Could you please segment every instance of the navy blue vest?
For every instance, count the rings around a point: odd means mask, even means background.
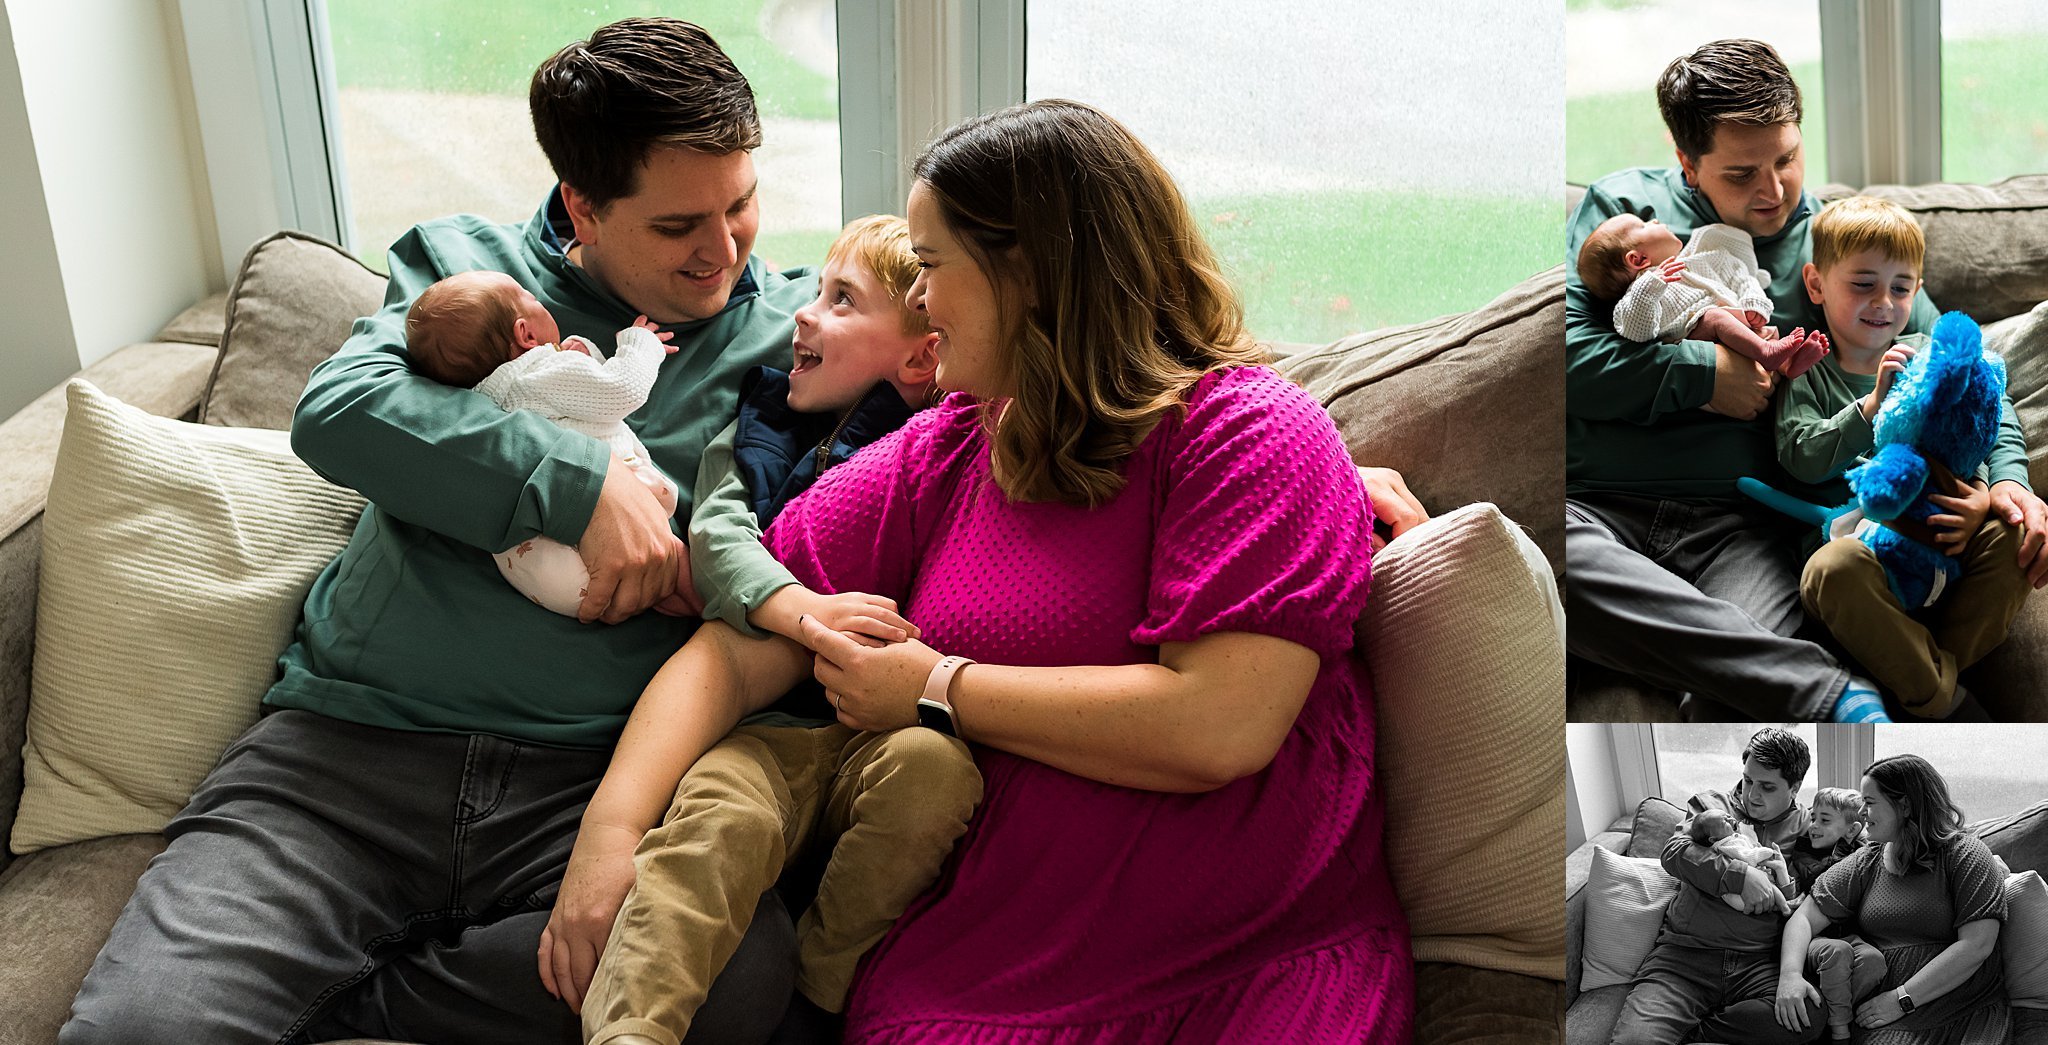
[[[888,381],[878,383],[844,415],[798,412],[787,406],[788,375],[783,371],[761,365],[743,376],[734,447],[734,463],[747,487],[750,505],[764,532],[788,501],[811,486],[825,470],[842,462],[858,450],[902,426],[915,412]]]

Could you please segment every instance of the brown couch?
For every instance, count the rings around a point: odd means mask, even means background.
[[[2048,496],[2048,303],[2048,183],[2048,175],[2029,175],[1987,185],[1872,186],[1866,193],[1892,199],[1914,213],[1926,232],[1928,249],[1924,275],[1926,292],[1941,309],[1964,311],[1985,326],[1988,347],[2006,358],[2010,394],[2028,438],[2032,486]],[[2048,595],[2038,593],[2027,602],[2003,645],[1961,677],[1995,718],[2008,721],[2048,721],[2048,689],[2039,682],[2048,675]],[[1697,701],[1680,708],[1679,695],[1575,659],[1569,686],[1568,719],[1580,722],[1663,721],[1724,718],[1733,713],[1723,705]],[[1855,194],[1848,186],[1828,185],[1815,190],[1824,201]]]
[[[1286,368],[1329,403],[1359,460],[1401,468],[1424,504],[1438,510],[1481,499],[1496,501],[1510,518],[1534,523],[1532,533],[1554,564],[1561,555],[1561,407],[1555,396],[1529,393],[1561,382],[1562,269],[1534,277],[1475,312],[1320,346],[1289,346]],[[125,348],[81,374],[116,396],[158,414],[226,425],[284,428],[309,369],[344,340],[352,320],[378,306],[384,281],[329,244],[285,232],[252,249],[229,295],[197,305],[152,343]],[[48,1045],[67,1014],[70,1000],[145,863],[164,845],[153,833],[76,843],[17,857],[0,851],[0,1045]],[[63,390],[58,388],[0,426],[0,602],[0,838],[13,824],[22,782],[21,752],[29,700],[42,506],[62,425]],[[1514,1044],[1559,1039],[1563,1025],[1562,915],[1553,921],[1503,928],[1549,972],[1548,978],[1445,962],[1424,962],[1418,974],[1418,1041]],[[1511,884],[1518,895],[1548,895],[1562,862],[1536,858],[1515,861],[1526,880]],[[1562,792],[1562,730],[1552,725],[1556,779]]]
[[[1567,1045],[1605,1045],[1618,1018],[1630,987],[1618,983],[1583,993],[1579,990],[1586,915],[1586,888],[1595,847],[1630,857],[1656,858],[1682,819],[1681,809],[1657,797],[1644,800],[1632,815],[1625,815],[1569,855],[1565,873],[1567,944],[1566,992],[1568,1007]],[[2021,812],[1969,825],[2014,872],[2032,869],[2048,874],[2048,801]],[[2048,1010],[2015,1008],[2013,1045],[2048,1045]]]

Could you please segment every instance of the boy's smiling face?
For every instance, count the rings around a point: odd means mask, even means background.
[[[1841,258],[1823,272],[1809,262],[1802,275],[1811,301],[1823,307],[1829,338],[1835,349],[1868,358],[1880,355],[1894,343],[1907,324],[1920,283],[1918,268],[1873,248]]]
[[[819,297],[797,311],[787,402],[792,409],[804,412],[836,412],[850,408],[878,382],[896,379],[930,334],[906,333],[906,304],[888,294],[876,276],[851,257],[838,257],[828,261],[821,274]]]
[[[1805,834],[1809,843],[1816,849],[1829,849],[1851,834],[1859,822],[1838,810],[1817,806],[1811,812]]]

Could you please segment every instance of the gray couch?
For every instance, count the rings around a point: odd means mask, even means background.
[[[2048,304],[2048,175],[2029,175],[1987,185],[1873,186],[1863,191],[1894,200],[1914,213],[1926,233],[1928,249],[1924,275],[1926,291],[1941,309],[1964,311],[1986,327],[1988,348],[2003,355],[2008,365],[2009,391],[2028,437],[2033,488],[2048,496]],[[2008,721],[2048,721],[2048,688],[2039,683],[2048,673],[2048,594],[2035,594],[2015,621],[2004,644],[1961,677],[1996,719]],[[1733,714],[1725,706],[1701,701],[1688,702],[1681,711],[1679,695],[1599,667],[1574,661],[1567,705],[1568,719],[1581,722],[1652,721],[1725,718]],[[1828,185],[1815,190],[1826,201],[1855,193],[1848,186]]]
[[[1586,916],[1586,888],[1594,847],[1627,856],[1656,858],[1682,818],[1682,810],[1661,798],[1645,799],[1633,814],[1624,816],[1571,853],[1566,862],[1565,885],[1567,938],[1566,993],[1568,1008],[1567,1045],[1606,1045],[1630,988],[1624,983],[1581,993],[1580,987]],[[2013,871],[2036,870],[2048,875],[2048,801],[2018,813],[1969,825]],[[2015,1033],[2010,1045],[2048,1045],[2048,1010],[2014,1008]]]
[[[1528,393],[1562,381],[1556,346],[1562,327],[1562,269],[1539,274],[1475,312],[1317,346],[1289,346],[1286,369],[1327,403],[1345,431],[1356,459],[1401,468],[1421,501],[1436,510],[1487,499],[1525,523],[1554,564],[1561,556],[1562,409],[1554,395]],[[378,305],[384,280],[329,245],[295,234],[280,234],[252,249],[230,293],[195,306],[151,343],[128,346],[82,374],[115,396],[161,415],[226,425],[283,428],[309,369],[344,340],[353,319]],[[69,1002],[144,865],[165,843],[153,834],[99,839],[14,857],[0,850],[0,1045],[49,1045],[68,1011]],[[62,425],[63,391],[58,388],[0,425],[0,836],[13,824],[21,788],[24,723],[30,698],[42,508]],[[1551,927],[1512,929],[1519,944],[1557,970],[1554,979],[1432,961],[1418,975],[1418,1039],[1425,1042],[1518,1043],[1558,1040],[1563,1028],[1562,913]],[[1562,863],[1518,859],[1521,896],[1551,889]],[[1511,442],[1521,446],[1515,455],[1466,451]],[[1562,733],[1555,752],[1557,777],[1563,779]]]

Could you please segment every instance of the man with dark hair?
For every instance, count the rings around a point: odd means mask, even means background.
[[[1797,591],[1801,562],[1800,525],[1737,494],[1733,481],[1748,475],[1796,493],[1807,491],[1778,466],[1768,408],[1775,375],[1725,346],[1709,342],[1634,343],[1615,333],[1610,314],[1567,266],[1567,607],[1571,653],[1662,686],[1724,703],[1757,720],[1850,718],[1877,710],[1876,686],[1849,673],[1825,648],[1793,636],[1804,620]],[[1770,274],[1775,327],[1821,329],[1825,320],[1799,283],[1810,250],[1807,228],[1818,202],[1805,190],[1800,91],[1774,49],[1755,40],[1722,40],[1672,61],[1657,83],[1659,106],[1676,147],[1677,167],[1621,170],[1590,185],[1568,224],[1567,259],[1603,220],[1625,212],[1660,220],[1681,238],[1705,223],[1726,223],[1751,235],[1759,264]],[[2023,551],[2037,585],[2048,581],[2048,508],[2029,489],[2024,441],[2008,402],[1991,464],[1995,506],[2028,529]],[[1923,290],[1914,303],[1909,332],[1929,330],[1937,311]]]
[[[1818,1003],[1810,1003],[1808,1031],[1790,1031],[1777,1022],[1774,1006],[1782,925],[1792,906],[1767,873],[1691,840],[1692,817],[1688,816],[1661,850],[1661,863],[1682,885],[1667,908],[1658,939],[1634,978],[1611,1040],[1618,1045],[1672,1045],[1687,1041],[1785,1043],[1809,1040],[1818,1030]],[[1710,810],[1725,812],[1766,845],[1789,845],[1805,828],[1806,814],[1795,798],[1812,760],[1806,743],[1790,731],[1767,727],[1753,734],[1742,752],[1743,778],[1728,792],[1708,791],[1692,796],[1686,803],[1694,816]],[[1721,897],[1739,894],[1745,909],[1735,910]]]
[[[635,698],[697,621],[643,610],[694,611],[694,594],[677,577],[687,553],[655,495],[600,441],[411,373],[402,330],[409,303],[423,288],[452,273],[483,269],[509,273],[539,299],[567,334],[607,335],[643,313],[676,337],[646,405],[626,420],[667,475],[694,476],[703,446],[735,413],[741,373],[786,358],[796,309],[817,293],[808,272],[773,273],[750,254],[759,219],[750,151],[761,139],[751,91],[736,67],[700,28],[672,19],[636,19],[608,26],[551,57],[535,75],[530,99],[537,133],[562,183],[524,226],[456,216],[418,225],[391,247],[387,300],[312,377],[293,423],[294,449],[324,475],[371,500],[348,547],[316,580],[263,717],[230,748],[166,831],[170,847],[149,866],[75,1002],[62,1042],[283,1042],[366,1036],[425,1041],[580,1042],[575,1011],[597,955],[587,943],[555,967],[553,998],[535,961],[574,845],[634,847],[638,840],[595,829],[578,841],[579,822]],[[788,1005],[795,966],[792,924],[771,892],[702,1012],[692,1040],[765,1040]],[[591,574],[580,622],[537,608],[499,577],[490,554],[539,535],[578,547]],[[599,896],[563,898],[564,907],[616,909],[631,880],[598,883]]]

